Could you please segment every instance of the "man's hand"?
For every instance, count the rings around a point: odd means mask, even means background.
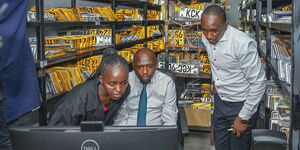
[[[246,131],[247,129],[247,127],[248,125],[241,122],[241,118],[240,117],[236,117],[233,123],[234,124],[230,126],[233,128],[233,129],[232,133],[236,135],[238,137],[240,137],[242,133]]]
[[[211,95],[215,95],[217,92],[216,87],[215,89],[215,84],[213,82],[211,90]]]

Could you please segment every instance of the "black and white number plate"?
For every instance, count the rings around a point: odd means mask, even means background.
[[[199,74],[199,69],[193,65],[183,64],[171,63],[170,62],[168,67],[171,71],[179,73],[192,74]],[[163,68],[164,66],[164,62],[159,62],[158,64],[159,68]]]
[[[203,10],[192,9],[190,8],[181,7],[179,14],[180,17],[185,18],[201,19],[201,17]]]

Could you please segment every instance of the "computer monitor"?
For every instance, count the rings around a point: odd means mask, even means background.
[[[81,132],[79,127],[37,127],[33,128],[25,127],[11,128],[10,131],[12,141],[12,145],[14,150],[174,150],[178,149],[178,134],[176,126],[160,127],[121,127],[105,126],[103,132]]]

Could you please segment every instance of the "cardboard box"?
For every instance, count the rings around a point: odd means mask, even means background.
[[[186,115],[188,124],[188,126],[195,126],[206,127],[210,127],[211,125],[211,107],[201,107],[195,108],[192,106],[188,107],[184,107]]]

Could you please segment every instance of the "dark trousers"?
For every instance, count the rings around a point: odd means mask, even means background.
[[[230,132],[228,131],[233,123],[234,120],[238,115],[244,104],[244,101],[240,102],[230,102],[222,101],[218,95],[219,94],[215,94],[214,103],[213,124],[214,131],[215,145],[216,150],[250,150],[251,148],[251,132],[252,128],[255,128],[258,113],[255,113],[250,120],[248,129],[238,137]]]
[[[9,133],[9,131],[5,121],[6,115],[5,110],[6,112],[6,107],[5,100],[1,83],[1,80],[0,82],[0,150],[11,150],[11,143]]]

